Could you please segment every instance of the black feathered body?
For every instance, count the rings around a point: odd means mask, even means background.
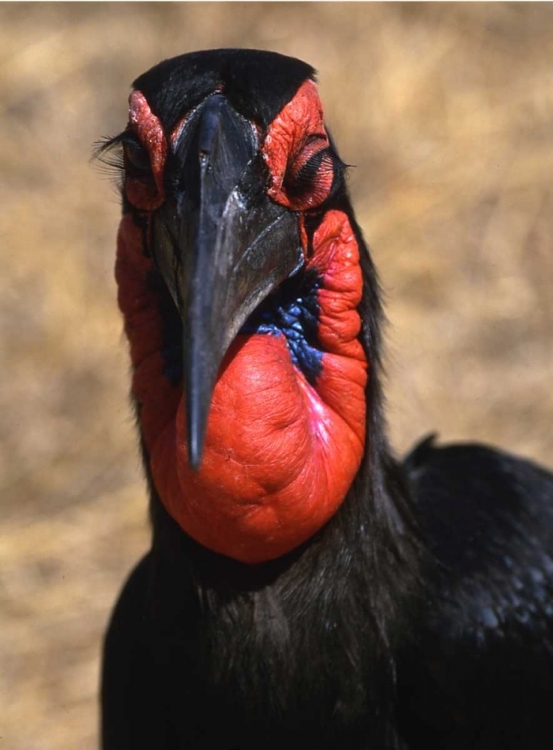
[[[553,683],[553,646],[552,476],[530,463],[480,446],[433,447],[426,443],[408,458],[403,468],[390,466],[390,493],[406,491],[402,474],[406,476],[419,512],[422,545],[393,545],[374,527],[370,535],[361,519],[339,518],[313,542],[287,558],[253,571],[213,555],[187,540],[159,504],[154,504],[156,539],[152,550],[131,576],[114,615],[107,641],[105,748],[216,748],[345,747],[355,750],[394,748],[493,749],[548,748],[553,725],[549,704]]]
[[[430,587],[423,620],[415,630],[416,648],[406,650],[401,676],[401,710],[407,718],[406,734],[429,747],[458,749],[465,748],[549,748],[553,734],[553,717],[549,708],[553,691],[553,476],[530,462],[483,446],[465,445],[434,448],[429,440],[417,448],[407,459],[406,465],[424,541],[435,564],[423,574]]]

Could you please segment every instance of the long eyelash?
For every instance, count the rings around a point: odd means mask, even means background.
[[[334,174],[336,167],[340,168],[333,159],[329,159],[329,153],[326,149],[322,149],[309,157],[295,173],[290,174],[288,189],[291,194],[300,195],[307,190],[311,189],[315,189],[320,178],[327,174]]]
[[[128,136],[126,131],[124,131],[115,137],[104,137],[93,144],[93,149],[92,160],[98,162],[106,168],[105,171],[119,178],[124,169],[123,145]]]

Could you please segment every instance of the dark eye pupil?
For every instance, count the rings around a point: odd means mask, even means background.
[[[140,171],[149,171],[151,166],[149,155],[142,145],[135,143],[125,143],[124,148],[125,160],[130,166]]]

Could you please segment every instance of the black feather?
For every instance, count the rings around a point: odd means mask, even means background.
[[[424,538],[435,562],[424,574],[432,590],[410,648],[405,651],[401,705],[406,724],[406,733],[433,748],[503,748],[515,750],[548,746],[553,729],[549,700],[553,686],[553,476],[531,462],[480,445],[454,445],[436,449],[428,439],[408,456],[405,464],[414,494]]]
[[[268,51],[241,49],[221,49],[190,53],[163,61],[135,80],[133,86],[144,93],[154,112],[163,122],[167,131],[171,132],[181,117],[196,106],[219,86],[224,85],[225,95],[236,111],[249,120],[254,120],[265,129],[282,108],[293,96],[301,84],[308,79],[314,79],[315,72],[312,67],[297,59]]]

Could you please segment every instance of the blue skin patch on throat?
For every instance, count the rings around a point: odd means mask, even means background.
[[[284,282],[276,292],[268,297],[252,315],[242,329],[241,333],[254,334],[284,335],[288,346],[293,364],[302,372],[310,384],[314,385],[321,372],[323,355],[318,339],[319,308],[317,291],[321,286],[321,279],[316,274],[301,272]]]
[[[315,384],[321,372],[323,355],[318,338],[319,309],[318,298],[318,291],[322,284],[322,280],[316,273],[301,271],[288,279],[256,309],[239,332],[248,335],[256,334],[281,335],[285,337],[293,364],[300,370],[311,385]],[[163,314],[164,330],[162,355],[164,362],[164,374],[174,386],[182,380],[182,322],[175,306],[167,291],[155,282]]]

